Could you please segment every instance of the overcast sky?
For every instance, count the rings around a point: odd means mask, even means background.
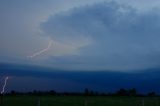
[[[128,71],[156,68],[160,68],[160,16],[159,12],[160,2],[159,0],[114,0],[116,1],[108,0],[11,0],[0,0],[0,62],[18,63],[46,66],[56,68],[71,70],[105,70]],[[36,53],[40,51],[44,49],[44,53]],[[35,55],[33,54],[39,54],[32,58],[28,57]],[[52,44],[48,46],[50,41]]]

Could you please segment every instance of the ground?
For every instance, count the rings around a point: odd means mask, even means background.
[[[88,97],[84,96],[26,96],[22,95],[24,96],[4,96],[3,99],[3,105],[1,106],[160,106],[160,97],[117,97],[99,96],[92,96]]]

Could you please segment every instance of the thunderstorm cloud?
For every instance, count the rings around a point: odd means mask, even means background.
[[[146,12],[140,12],[136,9],[130,6],[126,6],[115,2],[106,2],[104,3],[98,3],[90,5],[82,6],[65,11],[52,15],[44,22],[40,24],[41,29],[45,34],[45,36],[48,36],[60,42],[70,45],[74,45],[79,51],[78,55],[73,55],[61,56],[57,57],[51,56],[46,62],[59,65],[66,68],[76,69],[93,70],[129,70],[153,68],[160,68],[160,41],[159,43],[160,35],[160,15],[158,11],[150,10]]]

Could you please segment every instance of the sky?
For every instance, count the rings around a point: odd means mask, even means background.
[[[157,0],[140,0],[142,1],[134,0],[129,1],[127,0],[116,1],[108,0],[39,0],[27,0],[29,1],[21,0],[16,0],[12,1],[6,0],[1,0],[0,7],[1,16],[0,21],[1,22],[0,29],[0,52],[1,62],[32,64],[47,66],[66,69],[80,70],[117,70],[124,71],[154,68],[159,68],[159,56],[160,48],[159,37],[160,29],[159,6],[160,2]],[[33,59],[27,57],[31,56],[40,51],[47,48],[49,42],[52,42],[51,46],[44,52],[39,55],[36,55]]]
[[[42,67],[32,66],[21,65],[9,64],[0,64],[0,70],[2,70],[0,74],[0,86],[4,85],[4,80],[5,76],[9,76],[9,78],[6,87],[5,92],[9,92],[13,90],[21,92],[27,92],[35,90],[45,91],[54,90],[57,92],[84,92],[84,89],[87,88],[90,90],[106,93],[112,93],[117,91],[121,88],[128,89],[136,88],[138,93],[145,94],[149,93],[150,92],[155,92],[156,94],[160,94],[160,84],[159,86],[160,80],[160,73],[159,69],[152,69],[144,70],[136,73],[132,73],[109,71],[84,71],[78,70],[80,71],[74,71],[55,69]]]
[[[108,72],[123,72],[128,73],[147,72],[151,69],[160,69],[160,41],[159,43],[160,35],[160,12],[159,14],[160,6],[160,0],[26,0],[0,0],[0,64],[19,64],[43,67],[61,70],[84,72],[88,71],[91,72],[98,72],[103,71]]]

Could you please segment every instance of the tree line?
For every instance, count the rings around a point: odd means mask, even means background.
[[[20,92],[13,90],[10,92],[5,94],[8,95],[40,95],[38,96],[43,95],[53,95],[57,96],[55,95],[59,96],[57,95],[70,96],[160,96],[154,92],[149,92],[146,94],[142,94],[138,93],[136,89],[134,88],[130,89],[126,89],[122,88],[118,90],[117,91],[112,93],[100,92],[91,90],[87,88],[82,92],[57,92],[53,90],[47,91],[42,91],[34,90],[31,92]]]

